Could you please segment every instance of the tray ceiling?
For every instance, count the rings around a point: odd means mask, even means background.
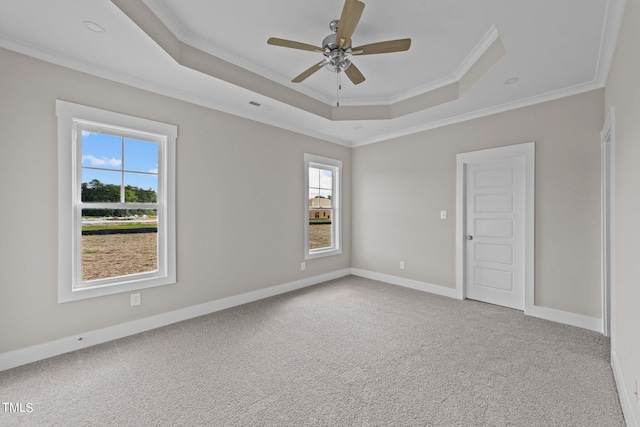
[[[124,1],[88,2],[84,0],[4,0],[0,4],[0,46],[72,68],[345,145],[354,146],[593,89],[604,86],[624,6],[624,0],[507,1],[503,0],[408,0],[401,2],[365,0],[366,7],[352,40],[358,45],[407,37],[412,39],[411,48],[406,52],[354,57],[353,61],[366,77],[366,81],[356,86],[343,77],[341,90],[338,95],[336,74],[322,69],[300,84],[290,83],[292,78],[321,59],[321,54],[267,45],[268,37],[278,37],[318,45],[330,32],[329,21],[339,18],[344,0],[203,1],[199,0],[126,0],[129,5],[148,11],[157,22],[149,29],[115,5]],[[505,52],[487,63],[472,84],[440,103],[424,103],[403,114],[393,114],[393,105],[419,97],[459,80],[466,68],[476,63],[486,49],[487,35],[494,31]],[[177,42],[254,77],[246,84],[175,61],[152,28],[165,28]],[[97,23],[105,32],[92,32],[84,22]],[[324,115],[304,107],[308,103],[329,111]],[[334,107],[339,95],[341,108]],[[378,114],[386,108],[390,114]]]

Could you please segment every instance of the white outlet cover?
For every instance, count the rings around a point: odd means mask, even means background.
[[[136,306],[141,304],[141,302],[140,293],[134,293],[136,294],[131,294],[130,298],[131,300],[131,306]]]

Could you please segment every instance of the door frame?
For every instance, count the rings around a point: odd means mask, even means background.
[[[467,165],[471,163],[477,163],[482,161],[495,160],[524,156],[525,160],[525,207],[524,211],[525,231],[524,247],[525,253],[524,314],[533,314],[534,304],[535,231],[535,142],[526,143],[456,154],[456,298],[463,300],[466,296],[466,193]]]
[[[603,335],[610,337],[613,349],[614,313],[614,302],[615,276],[615,246],[614,242],[615,236],[615,205],[614,201],[615,187],[615,108],[611,107],[601,131],[601,241],[601,291],[602,313],[602,329]]]

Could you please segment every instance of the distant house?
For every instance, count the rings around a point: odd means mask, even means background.
[[[316,197],[309,200],[309,219],[331,219],[331,215],[332,199]],[[322,209],[324,208],[330,208],[328,209]]]

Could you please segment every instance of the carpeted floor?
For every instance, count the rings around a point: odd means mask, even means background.
[[[6,371],[0,373],[0,402],[32,402],[32,413],[12,414],[0,410],[0,426],[427,426],[625,426],[610,366],[608,338],[593,332],[525,316],[521,312],[468,300],[460,301],[351,276],[330,282]]]

